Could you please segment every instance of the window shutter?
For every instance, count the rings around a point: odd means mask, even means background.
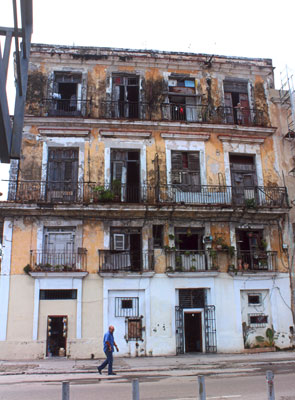
[[[188,169],[191,171],[198,171],[200,170],[199,159],[199,154],[197,153],[188,153]]]
[[[113,236],[114,242],[114,250],[119,250],[121,251],[125,249],[125,235],[123,234],[114,234],[114,238]]]
[[[182,152],[174,151],[172,151],[171,154],[172,166],[172,170],[182,170]]]
[[[119,180],[121,183],[122,179],[122,174],[123,166],[123,162],[114,161],[113,164],[113,180]]]

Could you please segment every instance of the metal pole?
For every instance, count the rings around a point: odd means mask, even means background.
[[[268,400],[275,400],[274,385],[274,381],[273,383],[274,377],[274,376],[273,372],[269,370],[270,371],[266,371],[266,377],[268,388]]]
[[[69,382],[67,381],[63,381],[62,384],[62,400],[69,400]]]
[[[138,379],[134,379],[133,381],[132,379],[132,400],[139,400],[139,383]]]
[[[206,400],[205,382],[204,376],[198,376],[199,393],[199,400]]]

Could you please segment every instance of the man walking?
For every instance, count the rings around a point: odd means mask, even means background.
[[[105,361],[98,367],[97,367],[99,374],[101,374],[103,369],[108,365],[108,375],[117,375],[112,371],[113,358],[114,346],[116,349],[118,353],[119,351],[117,344],[115,343],[113,334],[114,330],[114,326],[110,325],[109,328],[108,332],[105,333],[103,341],[104,351],[107,357]]]

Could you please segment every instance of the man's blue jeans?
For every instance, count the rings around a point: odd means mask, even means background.
[[[106,350],[105,353],[107,358],[106,359],[98,368],[101,370],[104,369],[108,364],[108,373],[109,375],[113,373],[112,369],[113,361],[113,355],[112,351]]]

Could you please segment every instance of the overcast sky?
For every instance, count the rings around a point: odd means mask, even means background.
[[[40,43],[128,48],[136,49],[140,48],[149,49],[215,54],[233,56],[271,58],[275,68],[275,80],[276,88],[280,87],[280,73],[287,64],[291,71],[295,71],[295,0],[177,0],[63,0],[33,0],[33,43]],[[0,26],[13,26],[12,0],[0,0]],[[13,78],[10,74],[10,83],[8,87],[10,98],[14,98],[13,85]],[[0,178],[4,176],[3,167],[0,166]]]

